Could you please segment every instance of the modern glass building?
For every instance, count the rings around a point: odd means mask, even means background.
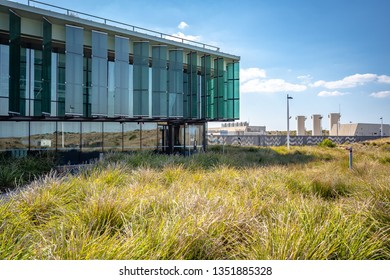
[[[74,151],[83,152],[129,151],[142,149],[155,150],[168,153],[190,152],[194,149],[206,149],[206,124],[211,121],[231,121],[239,118],[239,57],[221,52],[217,47],[187,40],[102,18],[30,0],[28,5],[0,0],[0,151],[10,151],[16,154],[21,154],[36,150]]]

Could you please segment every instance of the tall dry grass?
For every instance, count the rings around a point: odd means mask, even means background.
[[[224,154],[217,148],[213,148],[212,152],[188,157],[171,156],[142,153],[131,155],[117,154],[107,155],[106,160],[87,170],[81,170],[77,175],[52,173],[35,181],[0,204],[0,259],[390,259],[390,209],[389,163],[380,159],[388,157],[390,152],[382,145],[355,145],[354,170],[348,170],[348,153],[341,147],[332,148],[316,147],[294,147],[289,151],[285,148],[227,147]]]

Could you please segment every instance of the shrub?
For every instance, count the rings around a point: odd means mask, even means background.
[[[332,148],[336,147],[336,144],[332,141],[329,139],[328,138],[324,139],[320,144],[319,142],[319,146],[323,147],[327,147]]]

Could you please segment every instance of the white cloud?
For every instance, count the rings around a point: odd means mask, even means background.
[[[312,87],[324,87],[328,89],[332,89],[351,88],[373,82],[386,83],[390,83],[390,76],[383,75],[379,76],[376,74],[372,74],[369,73],[365,74],[357,74],[349,76],[346,77],[341,80],[333,81],[327,81],[321,80],[314,82],[316,83],[311,84]]]
[[[251,80],[261,78],[265,78],[266,76],[266,71],[262,69],[258,68],[250,68],[246,69],[240,69],[240,80],[241,82],[245,82]]]
[[[201,40],[201,36],[193,35],[185,35],[185,34],[181,32],[178,32],[171,35],[175,37],[169,37],[169,39],[176,41],[182,42],[181,41],[181,40],[177,38],[179,38],[192,41],[199,41]]]
[[[248,68],[246,69],[240,69],[240,91],[243,93],[266,93],[289,92],[298,92],[306,90],[307,86],[300,84],[293,84],[286,81],[282,79],[266,79],[267,75],[266,70],[259,68]]]
[[[322,91],[318,93],[318,96],[323,97],[329,97],[342,96],[350,93],[346,93],[337,91]]]
[[[378,82],[383,83],[390,83],[390,76],[382,75],[378,77]]]
[[[300,92],[305,90],[308,88],[304,85],[296,84],[289,83],[281,79],[274,79],[262,80],[257,78],[241,83],[240,91],[244,93],[266,93],[289,92]]]
[[[312,81],[313,77],[309,74],[308,75],[304,75],[296,77],[304,84],[308,84]]]
[[[187,22],[181,21],[178,26],[179,29],[183,30],[188,27],[190,26],[186,23]]]
[[[378,92],[375,92],[370,94],[370,96],[377,98],[389,98],[390,96],[390,91],[382,91]]]

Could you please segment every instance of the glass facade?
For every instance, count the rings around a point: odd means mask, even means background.
[[[125,33],[116,35],[112,31],[76,26],[70,21],[66,25],[47,18],[38,19],[36,15],[30,20],[38,23],[30,28],[37,32],[32,36],[22,33],[29,28],[21,28],[25,23],[16,12],[9,10],[9,35],[3,32],[0,47],[0,150],[44,150],[113,151],[149,150],[180,151],[195,150],[203,146],[205,122],[239,119],[239,62],[228,56],[214,52],[184,45],[180,48],[174,44],[162,44],[149,38],[126,37]]]

